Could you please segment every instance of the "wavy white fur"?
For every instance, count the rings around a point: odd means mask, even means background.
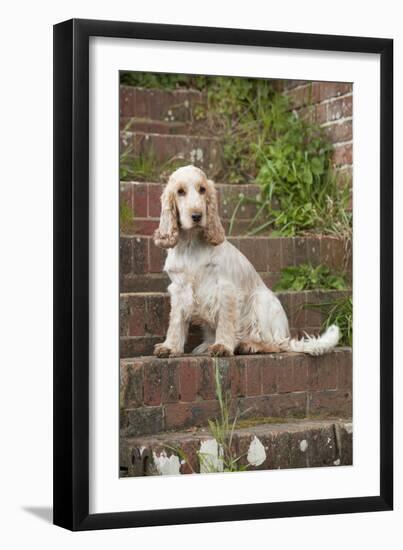
[[[265,353],[289,351],[318,355],[328,352],[339,343],[339,328],[333,324],[320,337],[308,336],[299,340],[290,338],[287,316],[278,298],[265,284],[248,259],[235,247],[225,239],[225,234],[218,216],[217,199],[214,185],[201,170],[191,165],[177,170],[172,174],[162,196],[162,211],[159,229],[155,233],[154,240],[157,245],[169,249],[164,268],[172,282],[168,288],[171,300],[170,321],[165,341],[155,347],[155,354],[163,357],[183,354],[190,322],[203,326],[204,342],[192,352],[196,354],[208,352],[212,355],[231,355],[235,353]],[[192,216],[198,219],[194,222]]]

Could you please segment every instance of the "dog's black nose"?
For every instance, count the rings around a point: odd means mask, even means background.
[[[194,222],[196,223],[200,222],[202,218],[202,214],[200,213],[192,213],[191,217]]]

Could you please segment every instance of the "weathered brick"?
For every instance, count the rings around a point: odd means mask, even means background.
[[[344,144],[346,145],[341,145],[334,148],[332,156],[333,162],[336,166],[348,164],[352,164],[352,144]]]
[[[275,273],[280,272],[282,267],[281,246],[281,239],[277,238],[270,238],[267,240],[268,250],[268,264],[267,268],[269,272]]]
[[[140,218],[147,217],[148,213],[148,188],[147,184],[141,183],[137,183],[132,185],[133,200],[133,209],[135,218]]]
[[[293,386],[292,391],[306,391],[308,384],[308,367],[310,360],[306,355],[301,354],[297,354],[292,356],[293,371]]]
[[[312,87],[312,99],[313,103],[317,103],[324,100],[335,97],[351,93],[352,89],[352,83],[332,82],[313,82]]]
[[[153,235],[155,230],[159,227],[159,219],[143,218],[135,218],[131,224],[125,226],[125,234],[129,234],[139,236],[148,236]]]
[[[352,367],[352,353],[347,359],[345,353],[341,353],[337,352],[334,358],[336,364],[337,372],[337,388],[340,390],[346,389],[351,391],[352,389],[353,376]]]
[[[315,238],[306,238],[306,243],[307,257],[305,261],[310,263],[314,266],[320,265],[320,240]]]
[[[307,248],[307,242],[306,238],[302,237],[296,237],[294,240],[294,251],[295,265],[298,265],[302,263],[306,263],[308,255]]]
[[[344,240],[331,237],[323,237],[320,242],[320,253],[321,263],[336,271],[342,271],[345,261],[346,247],[346,243]]]
[[[125,274],[130,273],[132,270],[133,253],[132,242],[131,238],[120,238],[120,273]]]
[[[166,295],[159,294],[155,295],[151,295],[147,296],[146,301],[147,305],[146,309],[146,313],[142,320],[145,325],[146,332],[151,334],[164,336],[168,327],[170,307],[169,297]]]
[[[279,368],[278,361],[274,362],[268,362],[264,365],[262,365],[262,372],[261,370],[262,378],[262,394],[265,395],[273,394],[278,392],[278,372]]]
[[[325,123],[328,119],[328,104],[319,104],[315,105],[315,122],[319,124],[321,124]]]
[[[338,372],[337,366],[335,360],[335,354],[330,354],[328,355],[314,358],[310,361],[308,369],[308,385],[310,390],[332,390],[337,388]]]
[[[120,117],[127,117],[133,115],[134,107],[134,90],[132,87],[122,86],[120,88],[120,101],[119,105],[120,113]]]
[[[242,413],[242,418],[250,418],[262,416],[264,417],[291,418],[302,418],[306,416],[306,401],[307,397],[305,391],[296,393],[265,395],[241,398],[239,402],[240,409]]]
[[[180,393],[179,384],[179,372],[180,360],[170,360],[167,365],[164,365],[161,370],[161,397],[162,403],[178,402]]]
[[[294,382],[293,367],[292,360],[291,356],[285,356],[283,360],[278,362],[277,375],[277,388],[279,393],[289,393],[293,391],[295,386]]]
[[[163,411],[161,406],[157,407],[142,407],[131,409],[121,410],[120,415],[120,427],[122,436],[134,436],[148,434],[155,434],[163,431],[164,426],[163,421]]]
[[[202,358],[199,363],[198,367],[197,378],[197,392],[198,396],[204,400],[214,399],[216,394],[215,389],[215,376],[213,364],[211,358]]]
[[[331,141],[333,143],[343,142],[352,140],[353,135],[352,134],[352,121],[345,121],[343,122],[335,122],[330,124],[325,127],[325,132],[328,137]]]
[[[148,248],[146,239],[134,238],[136,239],[132,239],[133,243],[133,258],[132,269],[133,273],[146,273],[148,270]]]
[[[230,377],[231,397],[240,397],[246,395],[246,367],[244,363],[240,361],[235,362],[231,363],[230,368]]]
[[[161,210],[161,197],[163,189],[162,185],[151,184],[147,184],[148,186],[148,216],[151,217],[159,218]]]
[[[327,103],[327,120],[330,121],[339,120],[343,118],[352,116],[352,106],[353,98],[351,94],[350,96],[339,98]]]
[[[129,308],[128,297],[124,296],[120,296],[119,325],[120,333],[120,337],[124,337],[129,335],[129,325],[130,313]]]
[[[346,417],[348,418],[352,416],[352,398],[351,391],[347,390],[326,390],[322,391],[318,391],[310,392],[308,402],[309,400],[309,415],[334,416]]]
[[[139,407],[143,404],[143,364],[141,360],[137,360],[129,363],[122,362],[120,368],[120,407],[128,409]]]
[[[295,265],[295,238],[281,238],[281,246],[282,268],[293,265]]]
[[[246,371],[246,395],[249,396],[261,395],[262,391],[262,381],[261,366],[261,362],[258,357],[257,359],[248,355],[245,359]]]
[[[128,301],[129,315],[129,327],[128,336],[143,336],[145,333],[145,326],[144,322],[145,314],[145,301],[143,296],[133,295],[129,295],[127,301]]]
[[[122,86],[120,87],[121,103],[122,110],[122,98],[129,96],[131,99],[125,109],[120,112],[126,116],[135,116],[139,118],[145,118],[164,121],[168,118],[169,122],[182,121],[191,121],[192,111],[196,104],[205,104],[206,98],[201,92],[194,90],[168,90],[133,88]]]
[[[197,393],[198,371],[198,364],[196,360],[188,359],[181,359],[179,366],[180,394],[180,400],[184,402],[191,402],[196,400]]]
[[[305,432],[303,436],[296,433],[292,434],[293,446],[296,452],[291,451],[292,456],[299,451],[306,456],[306,466],[311,468],[323,466],[333,466],[337,465],[338,451],[335,435],[334,426],[323,424],[320,426],[314,427],[310,430]],[[301,444],[305,439],[307,447],[303,453]]]
[[[161,404],[162,398],[162,363],[158,360],[154,360],[156,361],[147,362],[144,367],[144,403],[147,405],[157,405]]]
[[[340,459],[340,465],[353,465],[353,436],[352,434],[353,426],[351,422],[341,422],[335,424],[335,429]]]
[[[213,419],[217,417],[219,413],[219,408],[218,401],[214,400],[207,401],[203,401],[190,403],[177,403],[165,405],[165,427],[167,430],[201,426],[206,425],[209,419]]]
[[[267,239],[244,238],[240,240],[240,250],[248,259],[253,265],[257,271],[267,271],[268,261],[268,246]]]
[[[150,257],[149,262],[149,268],[151,273],[160,273],[163,269],[166,257],[166,250],[160,248],[155,245],[153,241],[149,241],[149,253]]]

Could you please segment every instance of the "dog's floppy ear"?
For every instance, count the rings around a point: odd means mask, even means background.
[[[206,206],[207,212],[207,216],[206,225],[204,233],[206,241],[211,245],[216,246],[222,243],[225,239],[225,232],[219,217],[217,195],[213,180],[207,180]]]
[[[178,216],[173,192],[168,182],[168,184],[163,191],[161,198],[161,211],[159,228],[154,233],[154,242],[156,246],[163,248],[173,248],[177,243],[179,234],[178,221]]]

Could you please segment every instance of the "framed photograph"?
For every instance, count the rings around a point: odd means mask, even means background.
[[[54,26],[54,524],[73,530],[83,530],[389,510],[393,509],[393,48],[392,39],[319,35],[72,19]]]

